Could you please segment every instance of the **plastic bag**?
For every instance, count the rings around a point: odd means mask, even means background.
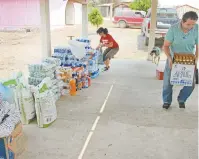
[[[5,101],[6,101],[11,104],[15,103],[14,102],[14,94],[12,89],[6,86],[4,86],[1,82],[0,84],[0,92],[2,96],[2,100]]]
[[[30,88],[22,87],[24,88],[20,88],[18,93],[19,105],[21,116],[22,125],[23,124],[29,124],[31,120],[35,118],[36,113],[35,108],[35,103],[33,95],[31,91],[30,92]]]
[[[18,77],[18,85],[16,91],[18,93],[16,93],[18,101],[18,106],[20,111],[22,124],[29,124],[31,120],[35,118],[36,113],[35,108],[35,102],[31,88],[27,83],[25,79],[22,74],[22,76],[20,77]]]
[[[48,78],[47,78],[42,81],[42,82],[38,87],[38,89],[36,93],[35,94],[35,106],[36,110],[37,122],[39,127],[45,128],[49,126],[56,120],[57,116],[57,112],[56,108],[54,95],[52,91],[49,86],[51,85],[51,80]]]
[[[0,104],[0,138],[9,136],[15,128],[15,127],[20,121],[20,114],[18,110],[16,108],[14,104],[9,104],[8,102],[4,101],[3,102],[1,98],[0,101],[1,101]]]
[[[73,54],[76,58],[81,59],[85,56],[86,52],[86,48],[85,50],[86,45],[87,44],[83,43],[73,40],[71,40],[67,43],[69,44]]]

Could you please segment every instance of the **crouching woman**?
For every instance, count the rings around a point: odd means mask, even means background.
[[[105,66],[105,71],[107,71],[110,67],[110,61],[114,56],[115,55],[117,54],[119,50],[119,46],[118,44],[113,37],[109,34],[107,29],[102,27],[97,30],[97,34],[100,35],[101,39],[100,37],[100,43],[97,48],[98,49],[103,48],[101,47],[106,47],[106,48],[103,54],[103,59]]]

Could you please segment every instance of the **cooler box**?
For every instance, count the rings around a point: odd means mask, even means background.
[[[156,69],[156,78],[159,80],[163,80],[164,74],[165,73],[160,70]]]
[[[159,80],[163,80],[164,75],[164,71],[166,63],[166,61],[163,61],[159,62],[159,63],[156,69],[156,78]]]

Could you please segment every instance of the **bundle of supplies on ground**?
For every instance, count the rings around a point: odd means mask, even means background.
[[[20,114],[18,110],[15,106],[14,104],[10,104],[6,101],[4,101],[2,100],[2,96],[0,93],[0,138],[7,136],[9,136],[11,134],[15,127],[20,121]]]
[[[54,54],[51,56],[54,58],[60,59],[61,63],[60,65],[63,66],[70,66],[74,65],[75,61],[76,63],[76,58],[74,56],[71,51],[71,48],[67,47],[69,46],[63,47],[65,46],[61,47],[61,46],[59,47],[55,47],[54,50]]]
[[[102,53],[98,50],[92,49],[91,45],[90,44],[91,41],[88,39],[83,38],[79,38],[79,39],[76,40],[83,43],[85,43],[86,47],[85,46],[86,51],[85,51],[86,53],[84,57],[84,58],[88,60],[88,70],[91,77],[92,78],[96,78],[99,74],[100,70],[99,69],[99,63],[100,65],[103,64],[103,57]]]
[[[49,78],[45,78],[42,82],[37,88],[37,89],[34,94],[35,96],[35,104],[37,120],[38,126],[44,128],[48,127],[51,124],[56,120],[57,116],[57,112],[55,102],[56,101],[54,95],[54,94],[50,88],[51,87],[52,89],[52,80]]]
[[[32,85],[37,86],[42,83],[42,82],[45,78],[49,78],[51,79],[51,83],[53,83],[53,86],[50,88],[55,97],[56,101],[61,97],[61,93],[64,85],[61,79],[57,79],[56,76],[56,70],[60,67],[61,63],[61,60],[56,58],[50,57],[49,58],[45,58],[40,64],[35,64],[29,65],[29,71],[30,75],[29,80],[29,84]],[[64,50],[60,50],[63,52],[64,52]]]
[[[36,112],[35,111],[35,107],[34,98],[31,89],[31,87],[25,79],[22,73],[20,71],[16,76],[11,79],[8,80],[3,83],[6,86],[4,87],[9,87],[12,89],[14,98],[14,103],[17,109],[19,110],[20,114],[21,122],[24,124],[29,124],[31,120],[33,120],[35,117]]]
[[[172,67],[171,76],[170,81],[171,85],[186,86],[192,86],[194,81],[194,73],[196,68],[195,63],[195,56],[192,54],[174,54],[173,66]]]
[[[88,64],[88,71],[90,74],[91,78],[96,78],[99,74],[99,70],[98,59],[98,55],[99,55],[97,51],[94,51],[94,52],[91,59],[89,59]]]
[[[53,63],[49,63],[45,61],[46,62],[42,62],[37,64],[29,64],[28,66],[29,72],[29,76],[28,80],[30,85],[32,85],[36,86],[41,83],[41,82],[44,78],[49,77],[52,79],[54,78],[54,73],[56,69],[57,65]]]
[[[21,155],[25,148],[25,137],[23,134],[22,130],[22,126],[20,122],[20,113],[16,106],[15,107],[15,103],[11,104],[8,102],[4,96],[8,96],[9,95],[13,97],[13,94],[10,94],[10,91],[3,92],[1,89],[0,94],[0,158],[5,159],[15,159],[19,156]],[[7,86],[4,86],[6,88],[3,90],[7,90],[8,89]],[[7,85],[6,80],[4,84],[6,84]]]

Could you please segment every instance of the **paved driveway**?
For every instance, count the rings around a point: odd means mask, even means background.
[[[186,110],[179,110],[177,103],[176,98],[180,88],[174,88],[174,101],[172,107],[167,111],[162,109],[161,90],[162,92],[162,81],[158,81],[155,77],[155,72],[156,66],[150,62],[146,61],[147,52],[144,52],[138,49],[137,40],[139,33],[137,30],[122,30],[114,28],[109,31],[116,38],[120,45],[120,52],[112,62],[110,71],[102,73],[97,79],[92,81],[92,86],[88,89],[78,92],[78,96],[72,97],[68,96],[61,99],[57,104],[58,114],[58,118],[53,125],[45,129],[39,129],[35,123],[24,127],[24,131],[28,137],[28,145],[27,150],[20,159],[198,159],[198,137],[198,109],[197,105],[198,101],[198,88],[197,86],[188,102]],[[93,35],[89,37],[93,40],[92,45],[95,46],[98,42],[97,36]]]

